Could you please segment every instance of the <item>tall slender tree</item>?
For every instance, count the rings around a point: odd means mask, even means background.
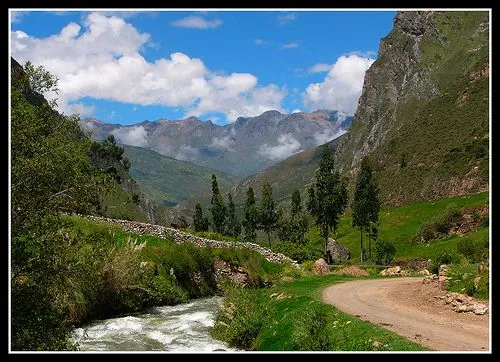
[[[371,259],[371,240],[378,235],[378,230],[375,226],[378,222],[380,209],[381,205],[379,199],[379,190],[374,178],[371,163],[367,155],[362,160],[356,183],[356,187],[352,204],[352,227],[356,226],[360,228],[360,259],[362,263],[366,254],[363,245],[363,232],[368,232],[369,252],[369,256]]]
[[[260,228],[266,232],[268,239],[269,247],[271,247],[270,233],[275,230],[278,219],[278,214],[276,208],[271,185],[267,183],[263,186],[262,195],[262,199],[259,211],[259,224]]]
[[[308,231],[309,224],[307,216],[303,210],[300,193],[296,188],[292,194],[289,217],[285,216],[282,209],[279,210],[278,215],[279,223],[278,228],[280,240],[286,240],[294,243],[305,244],[307,241],[304,234]]]
[[[212,187],[211,210],[212,215],[213,227],[214,231],[218,232],[223,235],[226,223],[227,209],[225,205],[217,183],[217,179],[215,173],[212,176]]]
[[[256,237],[256,232],[258,225],[258,211],[255,198],[254,191],[251,186],[247,191],[247,196],[245,204],[244,213],[244,219],[242,223],[244,230],[244,237],[246,241],[255,241]]]
[[[236,216],[235,211],[235,205],[233,201],[231,193],[229,193],[228,196],[228,216],[227,229],[226,231],[227,235],[235,237],[239,236],[241,232],[241,223],[238,217]]]
[[[193,220],[194,230],[198,232],[203,231],[208,231],[209,223],[209,221],[207,217],[203,215],[203,211],[201,206],[199,202],[197,202],[195,206],[195,211],[193,216]]]
[[[314,216],[316,225],[320,228],[320,233],[324,240],[324,251],[326,255],[328,239],[330,231],[336,232],[340,217],[346,208],[348,200],[346,183],[334,169],[334,161],[328,145],[324,145],[321,155],[320,163],[315,175],[315,184],[308,189],[309,194],[308,211]]]

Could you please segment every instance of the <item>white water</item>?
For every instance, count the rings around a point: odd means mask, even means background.
[[[215,315],[223,298],[217,296],[211,298],[199,299],[187,304],[152,308],[143,314],[118,318],[96,321],[82,328],[76,328],[74,332],[73,341],[78,342],[81,351],[156,351],[189,352],[233,351],[235,350],[212,338],[209,334],[209,329],[214,325]]]

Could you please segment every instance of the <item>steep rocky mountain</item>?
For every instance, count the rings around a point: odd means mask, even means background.
[[[296,154],[265,169],[257,174],[245,178],[230,187],[220,188],[226,198],[227,193],[231,192],[236,206],[236,210],[238,214],[242,215],[247,191],[249,187],[253,188],[256,196],[257,202],[260,202],[263,185],[270,182],[275,200],[280,204],[288,202],[295,188],[299,189],[302,193],[305,201],[306,197],[306,187],[312,182],[317,168],[319,164],[321,152],[323,145],[321,145]],[[195,203],[200,202],[203,206],[208,207],[211,199],[211,193],[210,189],[207,193],[198,195],[191,199],[182,202],[169,212],[173,220],[181,214],[188,218],[192,216]],[[344,136],[340,136],[334,140],[327,143],[332,153],[334,153],[338,144]]]
[[[162,155],[152,150],[145,148],[121,145],[125,150],[124,155],[131,161],[130,174],[137,182],[143,192],[147,193],[158,205],[173,206],[195,195],[203,194],[211,190],[211,178],[212,174],[216,174],[219,186],[225,188],[230,186],[237,181],[237,177],[226,174],[220,171],[199,166],[193,164],[185,161],[180,161],[170,157]]]
[[[443,12],[421,11],[398,12],[395,18],[393,30],[381,41],[377,59],[366,73],[362,93],[350,129],[339,144],[335,157],[336,166],[345,174],[354,177],[363,156],[368,155],[373,159],[381,188],[382,197],[386,205],[396,205],[419,200],[461,195],[488,189],[489,159],[489,17],[488,11],[455,11]]]
[[[268,111],[256,117],[240,117],[234,123],[223,126],[214,125],[211,121],[201,121],[194,117],[181,120],[158,120],[153,122],[147,121],[130,126],[112,125],[93,119],[85,119],[81,121],[82,127],[93,132],[93,139],[103,139],[109,134],[113,134],[119,143],[147,148],[167,156],[180,160],[189,161],[195,164],[215,169],[237,176],[249,176],[291,155],[327,142],[344,133],[349,126],[352,118],[343,112],[320,110],[310,113],[283,114],[277,111]]]

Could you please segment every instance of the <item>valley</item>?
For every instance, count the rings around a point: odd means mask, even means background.
[[[367,40],[380,15],[375,12],[208,12],[180,18],[172,11],[128,15],[98,11],[61,14],[9,11],[11,23],[9,169],[9,352],[60,351],[136,351],[186,353],[250,353],[254,351],[405,352],[491,352],[493,306],[491,265],[492,239],[491,198],[492,178],[490,10],[392,11],[391,24],[376,37],[377,52],[357,48],[347,53],[334,30],[328,43],[271,40],[271,35],[296,26],[305,37],[316,22],[324,25],[359,16]],[[60,18],[66,25],[53,35],[31,34],[22,19],[37,19],[41,15]],[[256,38],[233,54],[210,46]],[[158,24],[170,41],[145,32],[145,23]],[[270,37],[257,36],[247,20],[257,20]],[[343,49],[334,63],[322,52]],[[177,50],[164,58],[166,44]],[[260,54],[259,62],[247,54],[247,50]]]

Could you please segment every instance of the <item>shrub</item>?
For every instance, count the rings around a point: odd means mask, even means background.
[[[231,346],[246,349],[252,349],[257,336],[265,324],[268,314],[268,310],[264,307],[262,290],[256,289],[249,289],[232,287],[225,291],[226,296],[223,306],[219,311],[216,318],[216,322],[210,333],[216,338],[225,341]]]
[[[322,252],[318,250],[310,250],[304,245],[297,243],[287,242],[283,241],[275,243],[272,247],[272,250],[276,252],[281,253],[300,263],[311,260],[316,260],[322,256]]]
[[[390,264],[393,260],[397,250],[393,242],[385,241],[382,239],[378,239],[375,244],[375,256],[377,264],[385,265]]]
[[[332,343],[329,337],[331,333],[329,315],[326,306],[315,303],[310,306],[310,308],[301,311],[297,317],[293,327],[292,338],[293,350],[302,351],[323,351],[330,350],[332,346]]]
[[[449,252],[445,250],[440,250],[437,254],[433,261],[433,263],[431,267],[431,272],[437,274],[440,265],[447,264],[451,264],[458,261],[459,259],[459,255],[452,251]]]
[[[488,240],[479,240],[474,242],[468,238],[464,238],[459,240],[456,247],[457,251],[461,254],[471,263],[477,263],[482,261],[488,258],[488,252],[489,254],[488,246],[489,248]]]

